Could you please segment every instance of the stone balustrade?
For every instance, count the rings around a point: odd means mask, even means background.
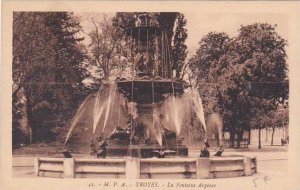
[[[156,158],[143,159],[137,158],[110,158],[104,159],[88,158],[36,158],[35,163],[35,175],[39,176],[65,178],[116,178],[136,179],[151,178],[149,179],[158,178],[160,179],[165,178],[179,178],[177,179],[194,178],[202,179],[205,178],[220,178],[229,177],[250,176],[257,172],[257,165],[255,157],[247,157],[237,156],[235,157],[219,157],[203,158],[164,158],[160,159]]]

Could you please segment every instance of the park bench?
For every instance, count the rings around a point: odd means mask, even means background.
[[[289,144],[289,138],[287,137],[285,138],[281,138],[281,145],[283,146]]]
[[[234,140],[234,146],[232,147],[232,143],[230,139],[226,139],[225,141],[224,139],[223,146],[224,148],[237,148],[237,139]],[[244,138],[240,140],[240,148],[248,148],[248,139],[246,138]]]

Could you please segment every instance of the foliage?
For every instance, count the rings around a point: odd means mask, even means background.
[[[185,42],[187,38],[188,37],[186,28],[185,27],[187,23],[187,21],[182,13],[178,13],[178,15],[176,19],[176,26],[174,35],[173,40],[172,55],[173,67],[173,71],[174,69],[176,73],[176,77],[179,78],[184,65],[187,54],[187,47],[185,44]]]
[[[114,27],[119,28],[124,31],[126,29],[129,27],[134,27],[135,25],[135,14],[137,13],[133,12],[131,13],[129,12],[117,12],[114,18],[113,19],[113,26],[116,26]]]
[[[249,130],[250,127],[257,128],[265,127],[268,123],[269,112],[276,109],[276,105],[287,101],[288,95],[288,86],[286,56],[285,49],[286,41],[279,36],[275,31],[275,27],[268,24],[260,24],[256,23],[248,26],[242,26],[236,38],[230,38],[224,33],[210,33],[203,38],[199,44],[199,48],[195,56],[189,62],[190,68],[194,74],[194,78],[197,84],[204,103],[206,114],[217,111],[222,113],[224,117],[225,129],[241,137],[244,130]]]
[[[179,13],[177,12],[158,12],[157,14],[156,12],[158,22],[160,27],[164,30],[166,31],[169,41],[169,46],[171,46],[171,39],[173,38],[174,34],[174,27],[177,16],[178,18]]]
[[[20,121],[22,117],[22,113],[21,111],[23,106],[21,102],[19,101],[13,100],[13,102],[15,102],[12,106],[12,112],[13,116],[12,125],[12,141],[13,145],[15,145],[19,143],[28,143],[30,142],[30,138],[28,136],[26,139],[26,136],[22,134],[22,131],[21,126],[19,121]],[[16,96],[15,98],[17,98]]]
[[[288,107],[284,106],[279,106],[278,108],[272,117],[274,121],[272,122],[273,126],[279,127],[283,127],[288,126],[289,122],[289,111]]]
[[[124,22],[127,23],[123,15],[117,18],[110,17],[105,15],[101,18],[98,17],[90,18],[94,28],[89,34],[91,41],[89,48],[91,55],[90,64],[96,67],[96,76],[98,76],[98,80],[104,79],[108,79],[111,74],[111,70],[116,69],[124,69],[125,65],[127,61],[124,55],[126,54],[126,47],[124,47],[125,40],[123,34],[124,32],[122,28],[123,26],[116,21],[119,19]]]
[[[267,24],[256,24],[258,23],[247,26],[241,26],[240,33],[236,40],[237,47],[236,48],[240,58],[240,63],[245,63],[245,70],[250,70],[251,72],[245,73],[245,78],[251,81],[252,88],[251,95],[259,97],[262,97],[283,103],[288,97],[287,65],[286,62],[287,55],[286,54],[285,48],[287,44],[286,40],[282,39],[275,30],[276,25],[274,26]]]
[[[221,62],[227,54],[227,46],[230,39],[228,35],[224,33],[218,33],[212,32],[207,35],[200,40],[199,44],[199,48],[196,53],[196,55],[189,60],[189,67],[191,71],[192,75],[196,82],[195,87],[199,89],[199,92],[205,107],[205,111],[206,117],[209,113],[216,112],[220,112],[222,107],[220,98],[221,88],[227,87],[227,81],[223,78],[221,81],[219,77],[222,72],[225,73],[225,70],[230,68],[222,65],[228,63],[224,61]]]
[[[63,12],[15,12],[13,22],[13,98],[19,92],[20,89],[24,89],[26,100],[26,108],[29,125],[32,129],[33,141],[52,140],[56,135],[52,133],[52,129],[64,127],[74,112],[74,108],[83,97],[76,94],[78,88],[83,86],[82,80],[85,76],[85,71],[82,65],[85,56],[82,47],[79,43],[83,39],[75,37],[81,28],[78,22],[71,13]],[[13,99],[13,105],[17,105],[19,100],[17,97]],[[18,116],[12,119],[17,120]]]

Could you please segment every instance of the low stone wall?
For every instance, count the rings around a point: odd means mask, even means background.
[[[140,178],[197,178],[197,159],[189,158],[167,158],[169,159],[163,158],[165,159],[141,159],[140,164]]]
[[[64,174],[67,172],[66,161],[68,159],[60,158],[36,158],[35,161],[35,175],[39,176],[56,177],[66,177],[68,176]]]
[[[252,175],[257,172],[257,167],[256,158],[244,157],[214,157],[210,158],[165,158],[161,159],[153,158],[149,159],[129,158],[100,159],[70,158],[36,158],[35,163],[35,175],[48,177],[69,178],[125,178],[129,179],[150,178],[170,178],[186,179],[195,178],[214,178],[235,177]]]

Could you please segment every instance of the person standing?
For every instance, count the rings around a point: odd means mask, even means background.
[[[105,139],[101,139],[103,138],[100,136],[98,136],[97,139],[97,146],[98,144],[97,151],[97,158],[106,158],[107,152],[107,147],[108,145]]]

